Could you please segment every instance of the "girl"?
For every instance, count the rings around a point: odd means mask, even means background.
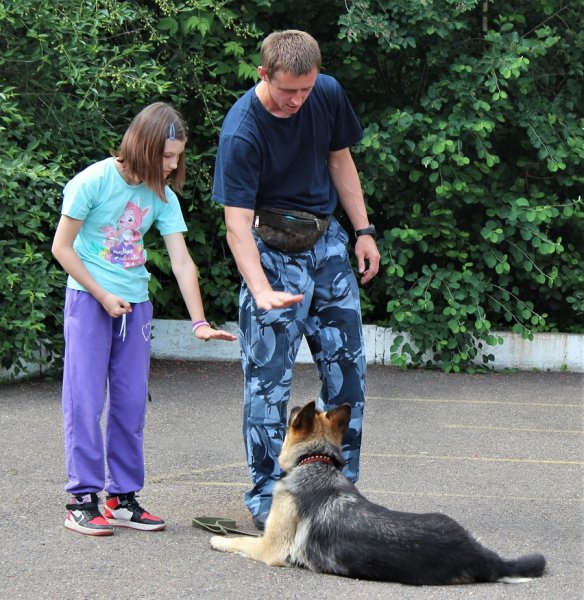
[[[112,535],[114,525],[144,530],[160,530],[166,526],[163,520],[146,512],[137,502],[136,494],[144,485],[143,435],[149,372],[152,305],[148,297],[148,273],[145,267],[144,235],[154,223],[165,240],[173,271],[192,320],[194,335],[201,340],[218,339],[233,341],[237,337],[225,331],[213,329],[206,321],[195,267],[183,237],[186,227],[176,195],[165,183],[170,177],[174,188],[180,193],[185,179],[184,149],[186,142],[186,127],[178,112],[165,103],[157,102],[143,109],[134,119],[125,133],[119,150],[111,157],[93,164],[77,175],[65,186],[62,213],[52,246],[52,253],[68,274],[64,314],[65,355],[62,397],[68,482],[64,489],[71,494],[65,527],[87,535]],[[103,516],[98,507],[98,493],[105,489],[107,494]],[[105,450],[99,422],[106,403]]]

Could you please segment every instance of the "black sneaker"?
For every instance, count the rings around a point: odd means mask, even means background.
[[[108,495],[106,501],[104,515],[111,525],[132,528],[142,530],[157,531],[165,528],[165,521],[159,517],[152,515],[143,509],[138,503],[135,497],[135,492],[124,494],[119,494],[115,496]]]
[[[98,496],[94,493],[82,495],[74,495],[66,506],[68,510],[65,522],[65,527],[69,529],[86,535],[99,536],[111,536],[114,532],[113,527],[103,516],[98,507]]]

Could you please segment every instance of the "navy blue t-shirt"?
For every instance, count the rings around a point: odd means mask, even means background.
[[[327,75],[319,74],[314,87],[298,112],[286,119],[273,116],[262,104],[255,93],[255,87],[249,90],[235,103],[226,116],[221,131],[215,167],[212,198],[223,205],[252,209],[264,205],[287,209],[302,210],[321,215],[331,215],[337,204],[337,194],[330,177],[327,165],[328,153],[354,145],[363,137],[363,131],[341,86],[335,79]]]

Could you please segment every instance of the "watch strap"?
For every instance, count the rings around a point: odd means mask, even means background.
[[[364,235],[369,235],[376,239],[377,235],[375,227],[372,223],[366,227],[356,230],[355,233],[356,238],[357,238]]]

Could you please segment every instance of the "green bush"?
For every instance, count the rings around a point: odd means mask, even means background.
[[[160,9],[158,22],[159,50],[158,60],[165,65],[166,72],[173,85],[169,98],[177,106],[188,121],[189,139],[187,150],[187,179],[182,205],[189,228],[186,239],[200,273],[201,289],[204,300],[207,318],[218,323],[236,319],[239,280],[230,251],[225,241],[225,229],[222,208],[211,201],[212,182],[215,153],[221,125],[226,111],[240,93],[253,84],[256,74],[258,34],[252,22],[246,22],[236,11],[229,8],[230,2],[217,3],[211,0],[197,0],[174,4],[158,2]],[[149,258],[154,260],[150,290],[154,298],[155,315],[168,318],[189,318],[182,302],[178,302],[179,290],[170,270],[163,241],[152,234],[149,239]]]
[[[53,335],[60,310],[63,278],[47,252],[47,236],[45,222],[50,221],[58,203],[56,187],[60,182],[59,156],[52,160],[48,153],[43,153],[30,135],[33,126],[31,120],[20,113],[11,88],[5,86],[0,95],[1,110],[0,133],[2,156],[0,163],[0,186],[2,201],[0,205],[0,221],[3,231],[0,241],[0,284],[2,288],[2,299],[0,303],[0,330],[4,333],[0,347],[0,363],[3,368],[10,369],[16,374],[26,368],[27,363],[49,364],[60,351],[59,341]]]
[[[325,71],[341,80],[365,128],[365,138],[354,151],[372,218],[381,234],[382,272],[362,293],[365,320],[400,332],[391,350],[394,365],[439,363],[445,371],[473,370],[492,359],[488,346],[499,342],[493,331],[509,328],[528,338],[536,331],[581,331],[584,311],[582,169],[584,154],[580,84],[584,59],[581,13],[571,4],[550,0],[499,2],[446,0],[375,2],[364,0],[301,0],[293,5],[283,0],[149,2],[102,0],[21,0],[0,5],[0,173],[2,237],[0,243],[1,327],[0,366],[18,368],[41,355],[46,363],[58,366],[62,351],[61,317],[65,276],[50,256],[50,244],[58,220],[63,184],[81,169],[115,149],[133,114],[156,99],[173,102],[185,116],[189,125],[188,177],[182,204],[189,226],[188,243],[199,269],[208,318],[219,323],[236,318],[239,277],[225,239],[222,209],[210,201],[214,156],[221,122],[232,102],[255,81],[259,42],[270,30],[291,27],[309,30],[321,43]],[[160,236],[147,237],[155,316],[187,318]]]
[[[52,259],[50,247],[60,211],[62,186],[74,174],[115,147],[135,110],[149,102],[153,94],[162,94],[168,87],[163,68],[153,59],[155,34],[152,16],[132,2],[95,2],[66,0],[56,3],[45,0],[21,0],[0,5],[0,22],[3,34],[0,41],[0,172],[2,240],[0,244],[0,285],[4,293],[0,302],[0,324],[4,335],[0,349],[0,365],[17,373],[29,362],[40,360],[44,364],[58,367],[63,348],[62,321],[65,275]]]
[[[475,1],[414,3],[404,0],[382,5],[364,0],[355,0],[341,20],[341,36],[348,50],[342,61],[357,83],[351,90],[359,102],[359,113],[366,116],[366,137],[357,150],[373,220],[383,225],[383,239],[379,242],[385,274],[370,288],[371,318],[407,335],[396,338],[391,350],[394,365],[440,363],[445,370],[472,370],[475,359],[486,363],[493,358],[486,347],[500,342],[491,331],[508,328],[530,340],[536,331],[581,331],[584,298],[582,264],[584,210],[581,197],[584,145],[582,112],[578,112],[583,66],[582,14],[572,5],[552,1],[493,3]],[[385,296],[386,303],[372,301]]]

